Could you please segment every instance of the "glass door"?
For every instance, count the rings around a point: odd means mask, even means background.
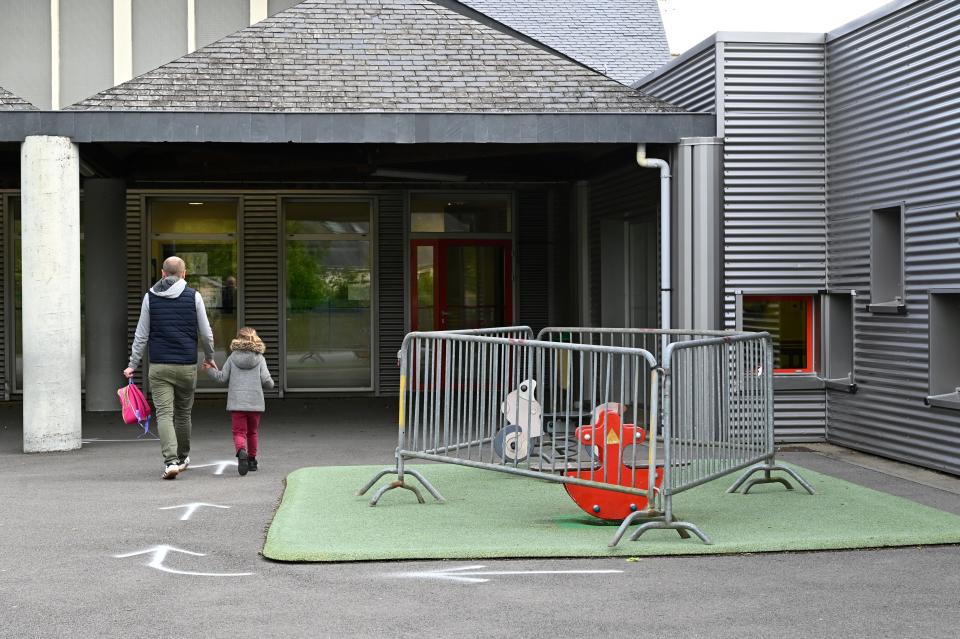
[[[371,241],[372,199],[339,200],[288,200],[284,202],[286,240],[285,247],[286,273],[285,386],[287,390],[373,390],[372,350],[373,346],[371,291],[373,272]]]
[[[502,240],[437,239],[437,240],[412,240],[412,295],[413,307],[411,317],[412,330],[452,330],[482,328],[510,325],[513,321],[512,304],[512,241]]]
[[[156,199],[149,202],[151,233],[150,260],[150,287],[160,278],[163,261],[174,254],[185,261],[187,269],[187,285],[196,290],[203,299],[214,337],[215,357],[218,366],[222,366],[229,354],[229,345],[238,331],[238,284],[237,241],[236,237],[238,208],[236,200],[215,200],[209,199],[185,200]],[[201,372],[197,379],[197,388],[222,391],[226,388]]]

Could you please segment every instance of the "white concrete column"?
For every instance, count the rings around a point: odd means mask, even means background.
[[[69,138],[52,136],[28,136],[21,147],[22,263],[23,337],[23,452],[63,451],[79,448],[81,444],[80,269],[80,235],[79,156],[78,149]]]

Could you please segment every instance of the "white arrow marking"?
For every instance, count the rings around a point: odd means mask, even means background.
[[[182,505],[158,508],[161,510],[167,510],[180,508],[184,508],[186,509],[183,515],[180,519],[182,521],[188,520],[195,511],[200,507],[212,507],[224,509],[229,509],[231,506],[226,506],[197,502]]]
[[[622,573],[622,570],[529,570],[507,571],[489,571],[464,573],[464,571],[480,571],[486,567],[483,565],[474,565],[446,569],[418,572],[394,573],[396,577],[446,580],[462,583],[484,583],[490,580],[478,576],[519,575],[578,574],[609,574]]]
[[[184,571],[177,570],[169,568],[163,565],[164,560],[170,551],[201,557],[206,556],[204,553],[200,553],[179,549],[175,547],[167,545],[159,545],[152,548],[113,556],[116,558],[127,558],[140,555],[152,555],[152,559],[146,564],[147,566],[167,573],[196,576],[219,577],[227,577],[246,576],[254,574],[249,572],[241,573],[211,573]]]
[[[218,475],[222,475],[224,470],[229,466],[238,466],[238,462],[233,460],[222,460],[211,463],[199,465],[191,465],[191,468],[217,467],[213,474]]]

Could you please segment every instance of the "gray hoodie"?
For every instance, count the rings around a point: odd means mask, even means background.
[[[227,411],[263,412],[265,407],[262,387],[273,388],[274,384],[263,355],[263,346],[237,340],[233,340],[231,346],[232,352],[221,370],[207,369],[210,378],[222,383],[229,381],[227,405]]]
[[[143,297],[140,316],[131,350],[131,356],[129,360],[128,367],[135,370],[140,363],[149,338],[150,328],[149,292]],[[213,359],[214,351],[214,343],[212,330],[206,314],[204,302],[199,292],[195,296],[195,304],[197,313],[198,335],[206,359]],[[186,280],[175,276],[169,276],[158,281],[150,290],[155,294],[162,297],[178,298],[186,287]]]

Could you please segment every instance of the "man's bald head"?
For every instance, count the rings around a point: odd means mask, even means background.
[[[186,268],[185,261],[176,256],[169,257],[163,262],[162,269],[167,276],[173,276],[179,278],[183,278]]]

